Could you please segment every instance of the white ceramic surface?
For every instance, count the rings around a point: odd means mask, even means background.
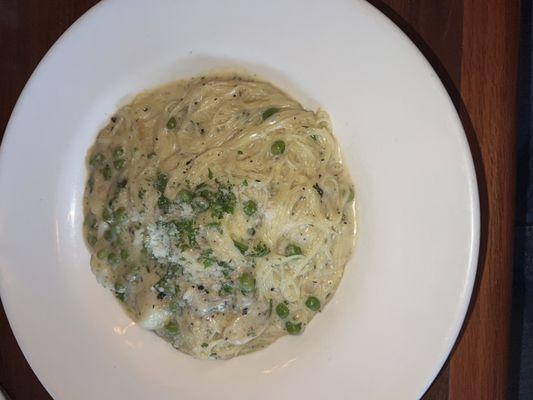
[[[412,43],[385,16],[363,1],[277,0],[237,0],[163,1],[119,0],[100,3],[69,29],[44,58],[21,95],[8,126],[0,153],[0,291],[12,328],[29,363],[55,399],[295,399],[413,399],[421,395],[438,372],[453,345],[468,306],[476,270],[479,230],[477,187],[470,153],[458,116],[438,77]],[[321,106],[330,113],[357,188],[359,236],[356,250],[334,299],[300,337],[285,337],[263,351],[224,362],[197,361],[176,351],[158,337],[137,327],[129,320],[111,295],[98,285],[89,268],[89,257],[81,236],[85,153],[99,130],[114,111],[135,93],[157,84],[222,67],[240,67],[256,73],[283,88],[309,107]]]

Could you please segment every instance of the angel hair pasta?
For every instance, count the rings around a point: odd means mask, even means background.
[[[134,321],[157,334],[176,348],[197,358],[226,359],[263,348],[285,334],[300,335],[312,318],[323,309],[337,288],[354,243],[354,190],[326,113],[309,111],[271,84],[243,76],[220,74],[176,82],[141,94],[117,112],[100,132],[87,157],[88,178],[84,198],[85,221],[84,232],[91,255],[91,267],[99,282],[114,293]]]

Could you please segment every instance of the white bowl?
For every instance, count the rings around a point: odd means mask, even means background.
[[[405,35],[373,7],[362,1],[246,0],[157,1],[106,1],[96,6],[68,30],[44,58],[21,95],[5,133],[0,160],[0,289],[5,309],[20,346],[42,383],[56,399],[259,399],[329,398],[412,399],[423,393],[442,366],[459,332],[470,299],[476,268],[479,234],[479,211],[476,182],[471,156],[457,113],[435,72]],[[155,85],[222,67],[242,67],[274,83],[312,109],[320,106],[329,112],[356,185],[358,209],[358,244],[336,295],[324,311],[314,319],[301,337],[286,337],[262,351],[224,362],[199,361],[176,351],[152,333],[140,329],[128,319],[110,293],[99,286],[89,268],[89,256],[82,239],[82,198],[85,175],[84,157],[97,132],[113,112],[133,94]]]

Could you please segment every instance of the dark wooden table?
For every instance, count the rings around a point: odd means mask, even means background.
[[[405,31],[429,59],[445,84],[461,116],[475,161],[480,189],[482,212],[482,244],[476,285],[468,316],[459,339],[447,363],[425,396],[425,400],[458,399],[506,399],[511,289],[512,235],[514,214],[516,96],[519,10],[519,0],[370,0]],[[60,35],[97,0],[0,0],[0,89],[0,132],[4,131],[11,111],[25,83],[41,58]],[[0,306],[0,383],[14,400],[51,399],[25,360],[13,336],[4,312]]]

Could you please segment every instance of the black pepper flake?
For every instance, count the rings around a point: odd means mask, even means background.
[[[320,197],[323,197],[324,192],[322,188],[317,184],[319,183],[315,183],[313,186],[314,189],[316,190]]]
[[[165,296],[166,295],[162,292],[159,292],[157,296],[158,299],[162,300]]]
[[[246,306],[244,309],[243,307],[242,314],[243,315],[247,315],[248,313],[248,309]]]
[[[118,117],[114,116],[112,117],[111,118],[111,122],[116,123],[117,122],[117,118]]]
[[[206,288],[202,285],[198,285],[197,288],[199,290],[203,290]]]
[[[274,291],[275,289],[276,288],[272,287],[271,286],[270,291]]]
[[[193,160],[194,159],[191,159],[187,161],[186,164],[187,166],[190,165]]]
[[[205,129],[203,128],[202,127],[200,131],[202,135],[203,134],[205,133]]]

